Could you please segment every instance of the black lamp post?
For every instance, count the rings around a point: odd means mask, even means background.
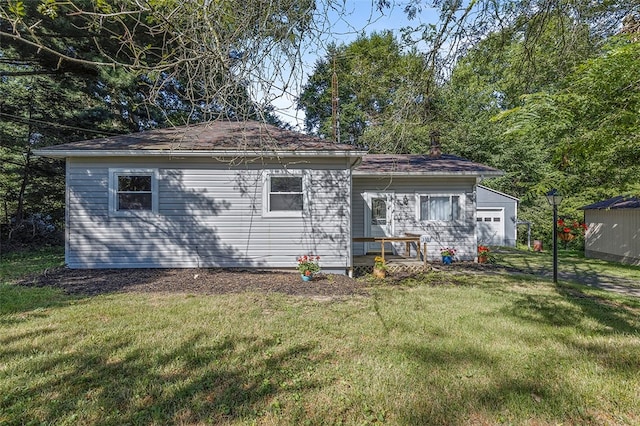
[[[557,210],[562,200],[562,196],[558,194],[557,189],[554,188],[547,193],[546,197],[549,203],[553,208],[553,282],[557,283],[558,260],[557,243]]]

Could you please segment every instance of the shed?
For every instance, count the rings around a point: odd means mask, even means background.
[[[618,196],[609,199],[588,205],[581,208],[584,212],[585,222],[588,226],[585,235],[585,257],[621,262],[634,265],[640,265],[640,197]]]
[[[482,185],[477,185],[476,217],[477,225],[476,229],[478,244],[498,246],[508,246],[515,247],[517,236],[517,212],[519,199],[509,195]]]

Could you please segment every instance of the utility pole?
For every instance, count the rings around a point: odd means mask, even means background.
[[[334,143],[340,143],[339,115],[338,107],[339,107],[338,103],[339,99],[338,94],[338,79],[336,69],[336,58],[334,53],[333,60],[333,69],[331,90],[332,102],[332,115],[333,137]]]

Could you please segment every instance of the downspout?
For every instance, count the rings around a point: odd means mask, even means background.
[[[351,163],[349,167],[350,172],[349,175],[350,182],[349,183],[349,204],[348,208],[349,212],[349,228],[348,232],[349,250],[349,255],[347,268],[349,277],[353,279],[353,246],[352,235],[353,213],[352,209],[353,191],[353,171],[356,167],[362,163],[362,155],[358,155]]]

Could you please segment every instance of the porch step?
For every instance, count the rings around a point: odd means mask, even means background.
[[[395,255],[385,255],[387,270],[390,273],[398,272],[409,273],[419,273],[431,270],[430,263],[425,265],[424,261],[414,258],[407,258]],[[365,256],[354,256],[353,276],[356,277],[371,274],[373,270],[374,260],[375,256],[369,255]]]

